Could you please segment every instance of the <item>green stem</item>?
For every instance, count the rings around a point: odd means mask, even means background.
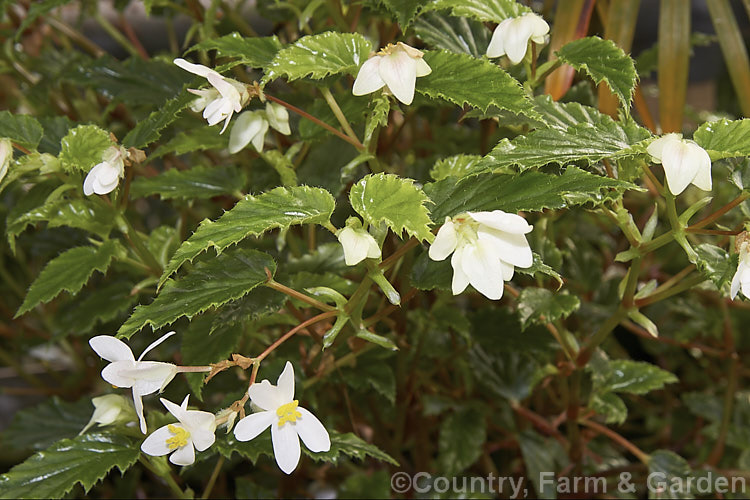
[[[635,305],[639,308],[665,299],[689,289],[701,283],[707,279],[699,273],[695,275],[682,281],[679,284],[657,293],[655,293],[641,299],[635,301]]]
[[[349,122],[342,111],[335,98],[328,88],[324,87],[320,89],[323,96],[342,128],[351,139],[361,144],[361,142],[352,128]]]
[[[318,374],[313,377],[306,380],[303,384],[303,389],[305,390],[315,384],[321,379],[340,367],[348,364],[359,356],[376,347],[376,345],[372,343],[367,343],[363,348],[357,351],[350,352],[347,354],[337,359],[334,363]]]
[[[203,499],[209,499],[210,495],[215,484],[222,467],[225,462],[224,456],[220,456],[214,468],[207,484],[201,497]]]
[[[641,258],[640,257],[633,259],[628,272],[627,280],[623,296],[622,305],[626,308],[631,308],[633,305],[633,300],[637,286],[638,278],[641,268]]]
[[[674,236],[672,232],[666,232],[658,237],[651,240],[642,244],[637,248],[641,256],[651,252],[669,243],[674,240]]]
[[[133,227],[129,220],[123,216],[122,219],[125,223],[127,227],[126,237],[133,247],[136,252],[143,261],[157,276],[161,276],[163,269],[157,260],[153,255],[146,247],[137,231]]]
[[[726,213],[733,208],[750,198],[750,193],[743,191],[742,193],[729,203],[710,215],[692,225],[687,228],[688,231],[694,231],[711,223]]]
[[[270,279],[265,285],[271,288],[287,295],[290,297],[297,299],[306,303],[323,311],[336,311],[335,307],[329,305],[319,301],[300,292],[279,283],[272,279]]]
[[[684,229],[682,225],[679,221],[677,213],[675,201],[675,197],[669,190],[665,190],[664,196],[666,202],[668,218],[671,226],[674,233],[679,234],[683,233]]]
[[[103,16],[97,11],[93,16],[99,25],[120,45],[132,56],[138,57],[140,56],[139,52],[135,46],[114,26]]]
[[[142,454],[139,458],[140,463],[154,474],[162,478],[167,484],[167,485],[177,498],[184,499],[192,499],[193,496],[182,490],[172,475],[167,466],[167,473],[165,473],[157,466],[153,464],[149,458],[147,458]]]
[[[576,364],[580,367],[586,366],[593,352],[608,336],[627,315],[627,310],[621,305],[601,326],[597,332],[589,339],[584,347],[580,352],[576,361]]]

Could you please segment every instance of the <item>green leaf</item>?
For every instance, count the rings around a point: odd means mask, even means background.
[[[240,298],[267,280],[265,268],[275,273],[276,265],[272,258],[266,254],[255,250],[237,249],[196,265],[193,271],[180,280],[169,280],[152,303],[138,306],[130,317],[119,329],[117,335],[128,338],[148,324],[155,330],[169,324],[184,316],[190,318],[209,309]]]
[[[43,134],[43,128],[36,119],[28,115],[14,114],[7,110],[5,111],[0,111],[0,138],[7,138],[16,143],[30,150],[34,150],[41,141]]]
[[[603,126],[611,121],[611,117],[601,112],[596,108],[576,102],[561,102],[553,100],[550,95],[539,95],[534,100],[534,104],[535,110],[539,112],[544,122],[538,125],[537,128],[541,126],[561,130],[566,130],[581,123],[589,123],[596,126]]]
[[[511,213],[522,211],[540,211],[544,209],[557,209],[589,203],[597,205],[606,201],[619,198],[625,190],[641,188],[633,184],[589,173],[574,167],[569,167],[560,175],[552,175],[534,171],[528,171],[517,175],[485,174],[460,179],[450,178],[425,185],[425,191],[435,204],[431,214],[435,223],[441,223],[446,216],[451,216],[468,211],[487,211],[499,209]]]
[[[371,43],[358,33],[325,32],[320,34],[302,37],[293,44],[279,51],[271,63],[266,66],[266,73],[263,83],[285,76],[291,81],[302,78],[321,79],[331,75],[344,74],[356,75],[360,65],[366,61],[372,48]]]
[[[487,433],[485,416],[475,408],[468,407],[459,409],[445,418],[440,426],[440,431],[438,441],[438,463],[440,468],[448,477],[456,476],[476,462],[481,456]]]
[[[143,148],[159,139],[162,130],[171,124],[177,118],[178,114],[190,104],[195,99],[194,95],[187,92],[184,92],[179,95],[165,102],[158,110],[154,111],[145,119],[140,121],[125,137],[121,143],[126,147]]]
[[[158,147],[148,158],[155,159],[170,153],[181,155],[198,151],[227,148],[229,134],[220,134],[220,127],[210,127],[204,123],[196,128],[181,132],[176,135],[166,143]]]
[[[613,393],[610,392],[602,394],[593,394],[589,403],[589,407],[597,413],[605,416],[605,423],[620,425],[626,421],[628,412],[625,404],[621,398]]]
[[[0,498],[62,498],[77,484],[81,484],[86,492],[116,466],[123,473],[137,461],[140,453],[139,446],[128,438],[108,433],[91,432],[72,439],[63,439],[45,450],[37,453],[22,463],[14,467],[7,473],[0,476]]]
[[[54,322],[59,335],[66,336],[70,334],[83,335],[92,331],[96,325],[113,320],[126,312],[130,312],[137,299],[137,295],[131,294],[133,284],[126,281],[117,281],[103,286],[99,286],[91,290],[84,290],[57,309]]]
[[[519,83],[504,70],[484,59],[478,59],[466,54],[460,54],[444,51],[426,51],[423,58],[433,70],[429,75],[419,78],[416,83],[416,91],[431,98],[441,98],[462,107],[467,104],[485,111],[491,106],[506,110],[533,118],[538,118],[538,114],[533,108],[532,102],[527,96]]]
[[[88,422],[94,410],[91,400],[86,397],[74,403],[64,402],[57,397],[53,397],[40,404],[20,411],[14,416],[13,421],[3,434],[3,441],[4,445],[17,450],[42,450],[51,446],[62,438],[75,438]]]
[[[68,132],[73,127],[75,123],[66,116],[45,117],[39,118],[39,122],[42,126],[44,130],[44,134],[38,146],[38,150],[42,153],[48,153],[54,155],[58,155],[61,150],[61,142]]]
[[[627,114],[631,104],[636,83],[638,79],[633,59],[612,41],[593,36],[578,39],[564,45],[556,54],[560,60],[578,70],[586,73],[598,84],[604,81],[620,100]]]
[[[539,498],[548,499],[556,498],[556,489],[553,481],[543,481],[546,475],[551,474],[558,469],[557,464],[562,462],[561,458],[565,456],[565,452],[554,438],[545,438],[532,430],[527,429],[521,432],[517,437],[526,468],[527,475],[534,487]],[[552,476],[547,476],[547,479],[552,479]]]
[[[395,404],[396,390],[396,381],[393,368],[387,364],[384,360],[378,358],[368,361],[360,359],[357,366],[351,369],[342,369],[342,378],[352,387],[369,394],[373,390],[387,399],[393,405]]]
[[[652,364],[628,360],[616,360],[608,362],[604,372],[595,374],[594,381],[596,389],[603,393],[608,392],[638,394],[645,394],[653,390],[661,389],[667,384],[679,382],[676,376]]]
[[[480,344],[476,344],[469,352],[469,358],[476,378],[487,390],[496,395],[516,403],[528,397],[538,380],[539,365],[537,361],[537,357],[516,351],[491,352]]]
[[[750,155],[750,119],[744,119],[732,121],[725,119],[703,123],[695,132],[693,137],[696,143],[706,150],[713,161],[723,158],[738,157],[742,157]]]
[[[248,442],[237,441],[233,433],[226,434],[222,433],[217,433],[217,438],[214,446],[221,455],[230,459],[235,452],[242,457],[251,461],[251,463],[256,464],[261,455],[273,457],[273,450],[270,432],[266,431]]]
[[[461,154],[442,159],[437,161],[430,171],[430,176],[437,181],[450,177],[463,177],[471,173],[475,168],[477,164],[481,161],[482,157],[478,155]]]
[[[724,249],[708,243],[704,243],[697,246],[693,247],[697,254],[696,264],[699,271],[714,283],[719,290],[732,281],[736,268],[736,258],[728,254]]]
[[[429,231],[431,222],[428,209],[426,205],[429,200],[422,190],[415,185],[413,180],[400,177],[394,174],[385,174],[381,173],[365,176],[351,188],[349,196],[352,207],[367,223],[377,226],[384,222],[395,234],[403,238],[404,231],[418,240],[432,242],[435,236]]]
[[[380,335],[372,332],[366,329],[362,329],[357,332],[356,337],[360,338],[384,348],[393,351],[399,350],[394,342],[386,337]]]
[[[418,10],[426,3],[425,0],[382,0],[387,9],[394,15],[403,32],[408,27],[417,13]]]
[[[376,446],[366,442],[352,433],[348,433],[342,434],[335,431],[329,430],[331,443],[331,447],[329,451],[324,453],[312,453],[303,446],[304,453],[317,461],[321,461],[337,463],[342,455],[362,461],[369,457],[392,465],[398,467],[399,463],[389,455],[381,450]]]
[[[70,2],[67,0],[43,0],[41,1],[32,3],[29,7],[28,11],[23,19],[23,20],[16,31],[14,39],[18,41],[23,33],[30,26],[41,16],[43,16],[55,8],[60,7]]]
[[[215,331],[211,331],[214,315],[204,315],[198,318],[194,318],[186,332],[182,337],[181,350],[184,365],[208,365],[228,358],[236,347],[242,335],[244,325],[238,324],[227,326]],[[202,399],[202,389],[203,381],[207,373],[187,373],[188,382],[193,392],[198,398]]]
[[[648,498],[690,498],[693,496],[687,491],[682,495],[675,491],[669,485],[673,484],[673,481],[680,481],[676,484],[684,484],[686,478],[690,477],[692,472],[688,463],[685,459],[673,452],[668,450],[658,450],[651,454],[648,465],[649,473],[649,477],[654,477],[656,482],[668,486],[662,492],[660,488],[649,488]]]
[[[554,293],[548,289],[527,287],[523,289],[518,298],[518,309],[523,329],[532,324],[541,324],[553,322],[561,318],[565,318],[580,307],[580,300],[576,296],[565,293]]]
[[[267,287],[260,287],[254,289],[240,299],[223,305],[215,316],[209,332],[211,334],[219,330],[230,328],[239,324],[245,324],[252,321],[256,321],[279,310],[287,300],[287,296],[281,293]]]
[[[98,247],[89,246],[70,249],[50,261],[32,284],[24,300],[15,317],[21,316],[39,304],[48,302],[63,291],[67,291],[75,295],[90,278],[94,271],[105,273],[115,255],[124,250],[117,240],[108,240]]]
[[[391,102],[384,94],[380,93],[373,97],[370,105],[372,109],[368,114],[365,127],[364,141],[366,146],[371,141],[376,128],[387,125]]]
[[[131,185],[131,197],[143,197],[157,194],[163,199],[190,199],[210,198],[221,195],[241,192],[247,182],[247,178],[244,172],[235,166],[221,166],[211,167],[200,166],[187,170],[170,169],[154,177],[147,178],[139,176]]]
[[[261,158],[274,168],[274,169],[278,174],[281,181],[282,185],[290,187],[296,186],[298,184],[296,172],[292,160],[286,155],[277,150],[270,150],[265,152],[260,153]]]
[[[425,10],[439,10],[450,9],[453,15],[457,17],[470,17],[482,21],[489,21],[498,23],[507,18],[512,17],[517,17],[528,12],[533,11],[516,0],[433,0]]]
[[[490,41],[491,33],[482,23],[463,17],[451,17],[434,13],[428,13],[417,19],[414,25],[414,30],[417,36],[425,42],[430,48],[443,49],[454,53],[471,55],[476,58],[480,58],[484,56]]]
[[[248,195],[216,221],[204,220],[190,238],[181,245],[169,263],[160,281],[160,285],[186,261],[192,261],[197,255],[213,247],[219,252],[249,236],[258,236],[269,230],[276,228],[284,229],[296,224],[327,224],[335,207],[335,200],[325,189],[300,186],[291,188],[279,187],[257,196]]]
[[[80,125],[68,131],[68,132],[61,142],[61,151],[59,157],[64,168],[71,172],[79,171],[84,172],[88,172],[95,165],[102,162],[102,156],[106,149],[113,145],[108,132],[95,125]]]
[[[236,58],[244,65],[254,68],[261,68],[271,63],[275,56],[283,47],[277,36],[263,37],[243,37],[238,33],[235,32],[218,38],[205,40],[191,47],[185,54],[198,50],[216,50],[218,56]]]

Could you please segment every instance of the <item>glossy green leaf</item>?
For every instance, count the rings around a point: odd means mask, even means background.
[[[613,393],[609,392],[601,394],[592,394],[589,404],[589,407],[600,415],[604,415],[606,423],[620,425],[626,421],[628,412],[627,408],[624,402],[620,397]]]
[[[554,482],[544,481],[545,475],[560,469],[556,466],[561,462],[560,457],[564,457],[566,453],[555,439],[550,437],[544,437],[529,428],[520,433],[517,438],[527,470],[527,475],[534,488],[539,499],[551,499],[558,498]]]
[[[270,431],[266,431],[249,441],[237,441],[233,433],[225,434],[223,432],[217,433],[217,438],[214,446],[221,455],[227,458],[231,458],[235,453],[254,464],[256,464],[258,460],[261,456],[273,457],[273,451]]]
[[[531,211],[540,211],[544,209],[556,209],[588,203],[597,205],[609,200],[619,198],[625,190],[639,188],[633,184],[589,173],[574,167],[568,167],[562,175],[552,175],[534,171],[528,171],[518,175],[486,174],[459,179],[451,178],[425,185],[425,191],[435,204],[431,214],[436,223],[441,223],[446,216],[451,216],[468,211],[487,211],[499,209],[508,212]]]
[[[288,297],[281,293],[267,287],[259,287],[252,290],[242,298],[223,305],[214,317],[209,332],[212,336],[215,332],[234,327],[236,325],[243,325],[252,321],[256,321],[275,312],[279,311],[286,301]]]
[[[84,398],[74,403],[67,402],[56,397],[52,397],[44,402],[16,413],[11,424],[3,433],[3,444],[15,450],[42,450],[51,446],[61,439],[75,438],[89,421],[94,410],[93,406],[89,398]]]
[[[228,147],[229,134],[220,134],[221,128],[208,126],[204,123],[199,127],[180,132],[167,142],[156,149],[149,157],[153,159],[172,153],[172,154],[181,155],[198,151],[202,151],[216,149],[224,149]]]
[[[48,153],[54,155],[58,155],[61,150],[61,140],[66,136],[70,129],[74,128],[75,122],[71,121],[68,117],[64,116],[44,117],[40,117],[39,122],[43,128],[44,134],[38,146],[39,153]]]
[[[36,119],[28,115],[14,114],[7,110],[5,111],[0,111],[0,138],[8,138],[12,141],[28,149],[34,150],[42,139],[43,133],[43,128]]]
[[[736,258],[728,254],[724,249],[708,243],[704,243],[694,247],[697,254],[696,266],[701,273],[712,281],[719,290],[731,282],[736,270]]]
[[[675,481],[684,484],[686,479],[692,475],[692,471],[690,466],[686,460],[672,451],[668,450],[658,450],[650,455],[648,466],[648,471],[650,476],[658,479],[658,482],[669,486]],[[652,488],[649,492],[648,498],[689,498],[693,497],[689,493],[681,495],[669,488],[664,491],[660,491],[656,488]]]
[[[196,97],[186,91],[179,95],[165,102],[160,108],[153,112],[146,118],[140,121],[125,137],[122,141],[123,146],[127,148],[133,147],[142,149],[160,138],[162,130],[168,126],[177,119],[179,113],[187,107]]]
[[[561,318],[565,318],[578,309],[580,305],[580,300],[575,295],[571,295],[567,293],[553,292],[547,289],[528,287],[523,289],[518,298],[518,311],[522,325],[525,328],[532,324],[541,324],[553,322]]]
[[[219,166],[211,167],[199,166],[188,170],[170,169],[159,175],[150,178],[142,177],[137,178],[131,185],[131,197],[143,197],[153,195],[158,195],[163,199],[171,199],[175,198],[187,200],[205,198],[241,192],[247,182],[247,178],[244,172],[235,166]]]
[[[330,75],[345,74],[356,75],[360,65],[366,61],[372,48],[371,43],[360,34],[354,33],[325,32],[320,34],[302,37],[293,44],[279,51],[275,56],[271,63],[266,66],[266,75],[263,82],[274,80],[283,76],[290,81],[303,78],[321,79]]]
[[[335,199],[324,189],[301,186],[291,188],[279,187],[257,196],[248,195],[216,221],[204,220],[189,239],[182,244],[172,258],[160,281],[160,285],[185,262],[192,261],[197,255],[213,247],[219,252],[247,237],[260,235],[269,230],[277,228],[286,228],[296,224],[327,224],[335,207]]]
[[[214,315],[207,314],[198,318],[194,318],[181,340],[181,351],[183,364],[196,366],[197,365],[205,366],[228,358],[230,354],[234,352],[243,332],[244,325],[238,324],[223,327],[215,331],[211,331]],[[187,376],[188,382],[193,392],[197,397],[202,399],[202,386],[206,373],[188,373]]]
[[[388,118],[390,110],[391,102],[389,98],[381,93],[373,97],[371,103],[371,109],[367,116],[364,135],[365,145],[370,141],[371,141],[376,128],[385,126],[388,122]]]
[[[606,370],[602,373],[597,373],[594,379],[595,386],[601,393],[608,392],[638,394],[645,394],[651,391],[661,389],[667,384],[679,382],[676,376],[650,363],[627,360],[614,360],[606,363]]]
[[[108,240],[98,247],[90,246],[73,248],[63,253],[49,262],[31,286],[24,300],[15,317],[22,315],[41,303],[47,303],[63,291],[75,294],[83,287],[95,271],[105,273],[115,255],[124,251],[118,240]]]
[[[605,82],[619,98],[627,114],[631,104],[636,83],[638,79],[633,59],[612,41],[593,36],[578,39],[564,45],[556,54],[561,61],[587,74],[597,83]]]
[[[479,59],[485,55],[492,33],[480,22],[462,17],[452,17],[434,13],[428,13],[419,17],[414,24],[414,30],[417,36],[426,43],[428,47],[436,49],[443,49],[454,53],[470,55]]]
[[[703,123],[695,132],[693,137],[696,143],[705,149],[714,161],[721,158],[742,157],[750,155],[750,119],[732,120],[723,119],[715,121]]]
[[[61,151],[59,157],[64,168],[71,172],[76,171],[87,172],[95,165],[102,162],[102,154],[113,144],[108,132],[95,125],[79,125],[68,132],[61,142]]]
[[[440,469],[449,477],[457,475],[475,463],[482,454],[483,445],[486,439],[487,429],[485,416],[475,408],[467,407],[459,409],[444,419],[440,426],[438,442],[438,462]]]
[[[533,388],[539,380],[538,375],[539,369],[538,356],[516,351],[499,351],[496,346],[488,346],[476,345],[469,351],[469,359],[477,381],[484,386],[486,390],[495,395],[504,398],[513,403],[517,403],[529,396]]]
[[[357,366],[350,369],[341,369],[342,377],[348,385],[366,394],[375,391],[389,401],[391,405],[395,405],[396,393],[396,381],[393,368],[383,360],[376,358],[371,360],[359,359]]]
[[[400,177],[393,174],[381,174],[367,175],[351,188],[349,197],[352,207],[368,224],[377,225],[384,223],[395,233],[403,238],[404,231],[409,235],[423,241],[431,242],[434,238],[429,227],[431,223],[428,206],[429,200],[422,190],[415,185],[413,180]]]
[[[130,439],[122,436],[103,432],[90,432],[72,439],[62,439],[46,450],[38,452],[0,477],[0,498],[62,498],[77,484],[81,484],[86,492],[116,466],[122,474],[137,461],[140,454],[139,446]]]
[[[73,335],[84,335],[92,331],[96,325],[111,321],[131,311],[137,299],[137,295],[130,294],[134,285],[126,281],[116,281],[90,290],[83,290],[70,300],[64,303],[58,308],[54,317],[55,330],[62,336]]]
[[[441,10],[450,9],[453,15],[459,17],[470,17],[482,21],[488,21],[498,23],[507,18],[512,17],[517,17],[532,10],[516,0],[432,0],[427,8],[431,10]]]
[[[236,58],[243,64],[255,68],[261,68],[271,63],[278,52],[282,49],[283,45],[276,36],[264,37],[244,37],[235,32],[218,38],[205,40],[191,47],[186,53],[192,52],[196,50],[216,50],[218,56]]]
[[[322,453],[312,453],[303,446],[304,453],[316,461],[322,461],[336,463],[344,456],[363,461],[368,457],[390,464],[397,467],[400,465],[396,460],[373,444],[368,443],[352,433],[339,433],[329,429],[329,433],[331,442],[331,448],[328,452]]]
[[[437,181],[450,177],[455,177],[459,178],[474,172],[479,161],[483,158],[478,155],[473,155],[461,154],[441,159],[437,161],[430,171],[430,176]]]
[[[484,59],[477,59],[467,54],[460,54],[444,51],[426,51],[423,58],[433,70],[429,75],[419,78],[416,83],[416,91],[428,97],[444,99],[461,107],[467,104],[485,111],[492,106],[536,119],[539,115],[533,108],[533,104],[517,81],[506,72],[497,66]]]
[[[138,306],[130,317],[118,330],[118,336],[128,338],[149,324],[155,330],[172,323],[181,317],[190,318],[209,309],[240,298],[267,280],[265,269],[275,273],[276,265],[272,258],[266,254],[255,250],[238,249],[220,255],[210,260],[197,264],[193,270],[180,280],[169,280],[152,303]]]
[[[426,3],[425,0],[382,0],[387,9],[392,13],[401,27],[402,31],[406,29],[410,25],[418,10]]]

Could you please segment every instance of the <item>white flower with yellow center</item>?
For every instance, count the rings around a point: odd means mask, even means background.
[[[106,194],[114,190],[117,186],[124,173],[124,161],[127,156],[127,152],[122,148],[118,146],[111,146],[106,149],[102,155],[102,162],[94,166],[89,172],[83,183],[83,191],[86,196],[94,194]]]
[[[424,61],[422,52],[399,41],[396,45],[390,44],[365,62],[360,69],[354,83],[352,91],[355,96],[365,95],[376,91],[385,86],[398,100],[407,105],[412,103],[415,90],[416,78],[429,75],[432,71],[428,64]]]
[[[654,162],[662,164],[665,172],[666,182],[671,193],[676,196],[683,192],[690,183],[707,192],[712,189],[711,160],[707,152],[694,141],[683,139],[681,134],[670,133],[650,143],[647,150]]]
[[[212,126],[224,120],[224,124],[221,133],[225,131],[234,112],[239,112],[249,99],[249,94],[245,85],[230,78],[226,78],[214,70],[202,65],[191,63],[181,58],[177,58],[173,62],[182,69],[207,79],[213,88],[200,90],[188,89],[192,93],[199,96],[191,105],[191,109],[196,112],[203,111],[203,118]]]
[[[141,361],[145,354],[154,348],[176,332],[172,331],[166,334],[148,346],[136,361],[130,348],[122,341],[112,336],[102,335],[91,338],[89,344],[98,355],[111,362],[101,372],[102,378],[114,386],[122,388],[132,388],[134,404],[140,423],[140,429],[144,434],[148,431],[143,413],[142,397],[163,390],[180,370],[176,365],[169,363],[149,361]]]
[[[747,232],[742,232],[737,237],[736,247],[739,255],[739,261],[737,269],[732,281],[730,295],[733,300],[740,291],[746,298],[750,299],[750,236]]]
[[[507,55],[509,59],[514,65],[520,63],[524,58],[527,52],[529,41],[539,44],[544,44],[550,27],[541,16],[533,13],[528,13],[518,17],[505,19],[495,28],[492,38],[486,52],[487,57],[492,58]]]
[[[298,401],[294,400],[295,382],[292,364],[288,361],[275,386],[267,380],[251,385],[248,390],[248,394],[253,404],[263,410],[247,416],[239,421],[235,427],[234,434],[238,441],[247,441],[253,439],[270,426],[274,453],[277,464],[284,473],[291,474],[296,468],[301,457],[300,438],[311,452],[326,452],[330,450],[330,437],[324,426],[312,413],[298,405]]]
[[[203,451],[210,447],[215,441],[216,420],[214,414],[207,412],[187,409],[189,396],[187,395],[180,406],[163,398],[159,399],[170,413],[178,419],[178,423],[169,424],[159,428],[146,438],[141,446],[141,450],[145,453],[152,456],[161,456],[170,454],[169,461],[176,465],[184,466],[193,464],[195,460],[195,450]]]
[[[346,226],[337,232],[336,236],[341,244],[344,252],[345,261],[347,265],[352,266],[357,264],[366,258],[381,258],[381,250],[376,240],[369,232],[362,228],[358,219],[352,217],[347,222]]]
[[[504,287],[504,281],[509,281],[514,273],[514,267],[527,268],[533,264],[533,255],[525,236],[533,229],[522,217],[499,210],[489,212],[469,212],[452,218],[446,217],[444,225],[440,228],[428,254],[432,260],[441,261],[445,259],[452,253],[451,264],[453,268],[452,291],[454,295],[460,294],[470,284],[478,291],[490,299],[495,300],[502,298]]]
[[[136,417],[133,406],[127,398],[117,394],[109,394],[92,398],[92,403],[95,408],[94,412],[90,420],[78,435],[82,434],[95,424],[99,426],[105,426],[120,423],[130,422],[136,419]]]

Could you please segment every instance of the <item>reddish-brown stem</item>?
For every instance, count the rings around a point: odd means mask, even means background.
[[[127,20],[126,16],[121,13],[119,17],[120,22],[122,29],[126,36],[134,46],[138,53],[143,59],[148,60],[151,58],[145,48],[140,41],[137,36],[131,25]]]
[[[588,420],[581,420],[580,424],[590,428],[606,436],[630,452],[638,458],[638,460],[647,465],[649,461],[650,456],[641,450],[635,445],[624,437],[608,428],[595,422]]]
[[[688,227],[686,231],[694,232],[698,229],[703,227],[711,223],[750,197],[750,194],[743,192],[729,203],[705,218]],[[735,232],[730,234],[736,234]]]
[[[302,329],[303,329],[310,325],[328,318],[338,315],[339,311],[327,311],[315,316],[291,329],[276,341],[258,356],[254,358],[254,365],[253,372],[257,371],[257,367],[261,361],[280,345]]]

